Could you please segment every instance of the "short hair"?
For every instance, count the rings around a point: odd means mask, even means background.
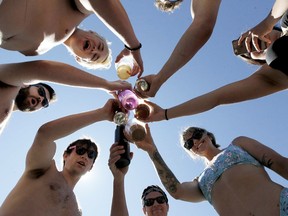
[[[90,139],[82,138],[84,139],[79,139],[75,141],[68,145],[68,146],[64,152],[65,153],[69,155],[70,155],[72,151],[71,147],[74,146],[80,146],[78,145],[83,146],[87,146],[88,149],[92,147],[95,151],[96,152],[96,156],[93,160],[93,165],[98,155],[98,148],[95,142],[94,142]],[[64,166],[65,165],[65,161],[63,161]]]
[[[147,187],[143,190],[141,198],[142,202],[142,205],[145,206],[144,204],[144,200],[145,200],[147,195],[152,192],[157,192],[161,193],[164,197],[167,204],[168,204],[168,199],[166,193],[157,185],[151,185]]]
[[[176,9],[180,7],[180,3],[181,4],[183,0],[155,0],[155,1],[154,5],[160,10],[164,12],[172,12]]]
[[[41,85],[47,89],[49,93],[50,97],[49,96],[50,101],[49,101],[50,103],[56,101],[56,94],[53,88],[49,85],[45,83],[39,82],[41,83],[38,83],[31,86],[40,85]]]

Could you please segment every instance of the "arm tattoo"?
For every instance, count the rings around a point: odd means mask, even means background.
[[[166,164],[157,150],[151,155],[151,158],[154,164],[159,176],[162,183],[165,186],[166,190],[170,192],[171,193],[175,193],[177,190],[177,186],[179,183],[178,179],[175,176]]]
[[[271,167],[273,164],[273,162],[271,158],[269,159],[265,153],[264,153],[262,157],[261,163],[265,166],[269,168],[271,168]]]

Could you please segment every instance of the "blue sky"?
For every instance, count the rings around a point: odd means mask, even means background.
[[[287,92],[283,91],[269,96],[251,101],[230,105],[221,106],[201,114],[165,121],[150,124],[152,134],[160,152],[165,160],[180,182],[193,180],[204,169],[204,163],[200,160],[193,161],[180,146],[179,135],[182,129],[188,126],[198,126],[203,127],[214,133],[217,141],[222,147],[226,147],[235,137],[242,135],[252,137],[269,146],[282,154],[287,156],[287,148],[286,131],[287,125],[286,112],[288,107],[287,102]],[[239,36],[243,32],[256,24],[267,15],[274,1],[250,0],[252,1],[235,0],[222,2],[214,32],[210,40],[194,58],[163,85],[156,97],[149,99],[165,108],[170,107],[229,83],[247,77],[255,71],[257,67],[248,65],[233,55],[231,41]],[[31,145],[37,130],[43,123],[60,117],[101,107],[111,96],[103,91],[57,85],[52,84],[58,94],[58,101],[45,110],[30,114],[15,112],[0,137],[1,151],[0,204],[15,185],[23,171],[26,153]],[[122,2],[130,18],[136,33],[143,46],[141,51],[145,69],[144,75],[157,73],[166,61],[181,36],[192,21],[190,13],[190,1],[184,0],[182,6],[172,14],[168,14],[158,11],[154,6],[152,1],[142,0],[132,1],[124,0]],[[112,196],[112,175],[107,165],[109,154],[109,149],[114,140],[115,123],[109,122],[99,122],[83,129],[70,136],[57,141],[57,151],[55,158],[58,168],[62,169],[62,154],[67,145],[76,139],[86,136],[92,137],[99,145],[101,151],[92,171],[80,180],[75,190],[79,203],[83,210],[83,215],[91,216],[96,215],[109,215]],[[134,154],[126,180],[126,196],[130,215],[142,215],[140,196],[145,187],[152,184],[157,184],[164,188],[159,180],[150,160],[147,154],[132,145],[131,150]],[[26,57],[18,53],[0,49],[1,63],[28,61],[39,59],[46,59],[65,62],[74,66],[81,68],[68,53],[64,46],[58,46],[44,55],[35,57]],[[199,203],[190,203],[174,199],[168,195],[170,206],[169,216],[190,215],[206,215],[213,216],[217,214],[213,208],[207,201]],[[96,31],[112,42],[113,60],[123,47],[122,42],[97,18],[91,15],[79,27]],[[97,71],[89,70],[89,72],[112,81],[118,79],[113,65],[109,70]],[[273,180],[287,187],[287,181],[281,177],[269,171]],[[136,77],[127,79],[131,84],[135,83]]]

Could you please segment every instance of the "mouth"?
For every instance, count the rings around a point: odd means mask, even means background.
[[[77,163],[82,166],[85,167],[86,166],[85,162],[81,161],[78,161]]]

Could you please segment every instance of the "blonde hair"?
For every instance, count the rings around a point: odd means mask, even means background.
[[[176,9],[180,7],[180,3],[181,4],[183,0],[155,0],[155,1],[154,5],[160,10],[164,12],[172,12]]]

